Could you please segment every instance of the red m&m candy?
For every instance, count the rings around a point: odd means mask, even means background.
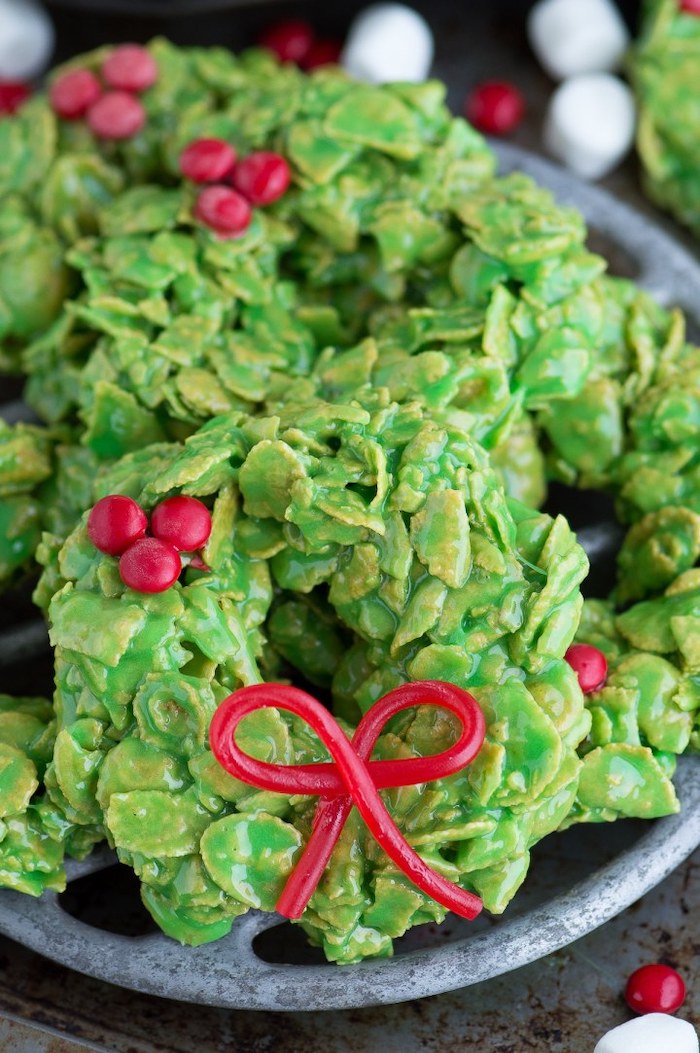
[[[686,989],[684,981],[678,972],[671,967],[661,964],[649,964],[638,969],[630,976],[625,989],[625,1000],[633,1011],[640,1014],[655,1013],[673,1013],[679,1008],[685,999]]]
[[[683,12],[700,16],[700,0],[681,0],[680,8]]]
[[[232,179],[234,186],[244,197],[254,205],[268,205],[280,198],[288,188],[291,175],[288,163],[283,157],[273,152],[259,151],[249,155],[235,167]]]
[[[102,74],[107,85],[114,89],[129,92],[141,92],[152,86],[158,78],[158,66],[149,51],[139,45],[131,44],[126,44],[115,48],[103,63]]]
[[[151,516],[151,529],[155,537],[168,542],[181,552],[192,552],[201,548],[207,541],[211,532],[212,524],[210,512],[202,502],[190,496],[181,495],[166,499],[155,508]]]
[[[261,34],[259,41],[260,46],[264,47],[275,53],[281,62],[293,62],[301,64],[309,52],[314,41],[314,29],[308,22],[301,20],[288,20],[273,25]]]
[[[208,187],[201,192],[197,200],[194,211],[196,217],[222,237],[234,237],[243,234],[250,224],[252,216],[250,205],[246,199],[235,190],[224,186],[217,185]]]
[[[477,85],[465,101],[465,114],[470,123],[479,130],[487,134],[504,135],[514,130],[523,118],[525,107],[523,96],[515,86],[505,81],[489,81]]]
[[[215,138],[202,138],[192,142],[181,153],[179,161],[180,169],[184,177],[196,183],[219,182],[231,173],[236,162],[236,154],[232,146],[224,140]]]
[[[13,114],[31,94],[31,88],[23,82],[17,81],[0,81],[0,115],[5,114]]]
[[[90,511],[87,524],[87,532],[90,539],[97,549],[110,555],[119,556],[133,543],[144,536],[148,523],[147,516],[141,507],[129,497],[118,495],[109,495],[98,501]]]
[[[49,97],[52,108],[59,116],[67,120],[74,120],[83,116],[91,106],[95,104],[102,94],[102,88],[96,76],[90,71],[86,69],[77,69],[61,75],[51,86],[49,92]]]
[[[338,64],[343,46],[342,42],[334,39],[320,39],[313,43],[300,64],[304,70],[309,71],[331,64]]]
[[[140,101],[132,95],[123,91],[112,91],[105,94],[89,108],[87,115],[87,124],[97,137],[108,140],[122,140],[130,138],[138,133],[145,124],[146,114]]]
[[[124,584],[136,591],[147,593],[158,593],[166,590],[174,584],[182,569],[181,559],[177,551],[168,543],[156,537],[144,537],[130,545],[121,557],[119,563],[119,573]]]
[[[572,644],[565,653],[565,659],[576,673],[583,693],[590,693],[599,689],[604,685],[607,675],[607,662],[603,653],[592,645],[584,644]]]

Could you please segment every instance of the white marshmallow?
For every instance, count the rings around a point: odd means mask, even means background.
[[[408,6],[398,3],[372,5],[360,12],[351,24],[341,57],[340,63],[350,75],[368,83],[379,84],[394,81],[420,82],[427,78],[432,62],[434,47],[433,36],[428,24],[420,14]]]
[[[0,0],[0,79],[25,81],[30,80],[40,74],[48,64],[54,45],[54,32],[53,23],[43,7],[31,0]]]
[[[698,1037],[693,1026],[687,1022],[666,1014],[656,1013],[641,1016],[613,1029],[603,1036],[595,1047],[594,1053],[698,1053],[699,1048]]]
[[[548,150],[568,167],[585,178],[597,179],[614,169],[633,145],[636,119],[633,93],[625,83],[609,74],[585,74],[567,80],[556,90],[550,100],[544,127],[544,142]]]
[[[611,72],[617,69],[629,43],[628,30],[615,4],[609,0],[541,0],[531,9],[527,23],[529,41],[538,61],[553,78],[559,80],[589,72]]]

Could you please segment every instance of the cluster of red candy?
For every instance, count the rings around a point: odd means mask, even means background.
[[[252,220],[252,206],[266,206],[279,199],[288,188],[291,176],[288,163],[281,155],[268,151],[256,151],[239,161],[233,147],[224,140],[216,138],[202,138],[189,144],[180,156],[180,170],[185,178],[197,184],[209,184],[199,193],[194,211],[197,218],[222,238],[238,237],[244,233]]]
[[[88,536],[98,550],[119,559],[119,574],[126,586],[140,592],[153,593],[165,591],[173,585],[182,571],[181,553],[194,553],[201,549],[208,539],[212,528],[211,514],[203,503],[195,498],[182,495],[169,498],[157,505],[150,517],[150,536],[146,536],[149,525],[148,517],[139,504],[131,498],[120,495],[109,495],[98,501],[90,511],[87,526]],[[188,563],[200,569],[208,569],[196,556]]]
[[[304,20],[294,19],[276,23],[265,30],[258,40],[259,45],[273,52],[281,62],[292,62],[307,71],[338,62],[342,49],[342,42],[329,38],[317,37],[313,26]]]
[[[49,90],[49,96],[52,107],[58,116],[65,120],[85,119],[92,132],[100,138],[110,140],[124,140],[136,135],[146,123],[146,113],[142,103],[137,96],[155,83],[158,77],[158,69],[154,59],[146,49],[134,44],[125,44],[113,49],[101,66],[101,79],[88,68],[78,68],[63,74],[54,81]]]

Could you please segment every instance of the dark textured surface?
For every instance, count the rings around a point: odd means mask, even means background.
[[[693,991],[692,979],[700,963],[700,933],[697,922],[700,907],[699,858],[697,854],[664,883],[615,920],[571,946],[523,969],[459,992],[392,1007],[324,1013],[272,1014],[191,1007],[127,992],[65,970],[8,941],[0,939],[0,1008],[49,1029],[38,1033],[15,1019],[0,1035],[0,1053],[61,1052],[88,1047],[130,1053],[228,1050],[234,1053],[321,1053],[349,1053],[478,1050],[493,1053],[553,1050],[557,1053],[590,1053],[602,1032],[629,1017],[619,995],[629,972],[645,961],[663,960],[681,969],[689,982],[689,998],[680,1015],[700,1022],[700,989]],[[494,0],[487,6],[445,1],[421,5],[438,34],[435,73],[449,83],[451,105],[458,111],[471,84],[486,76],[513,78],[523,87],[530,105],[527,118],[514,141],[538,150],[542,111],[552,86],[530,57],[522,32],[525,2]],[[82,4],[93,12],[77,16],[66,4],[56,4],[60,57],[107,39],[144,39],[161,30],[179,42],[224,43],[237,47],[250,42],[268,18],[299,13],[309,15],[325,33],[342,33],[352,12],[362,4],[258,4],[196,19],[174,17],[184,4],[153,0],[152,9],[169,9],[167,19],[128,19],[102,15],[100,0]],[[591,828],[573,841],[568,855],[543,844],[538,857],[539,873],[551,875],[552,888],[563,887],[595,859],[602,861],[637,834],[626,823],[619,827]],[[633,161],[603,182],[615,193],[650,216],[659,216],[641,197]],[[615,250],[617,271],[635,273],[635,256]],[[660,218],[661,224],[696,251],[695,245],[668,220]],[[449,926],[427,938],[450,940]],[[216,0],[199,0],[197,10],[215,6]],[[607,240],[605,233],[596,235],[596,249]],[[632,17],[637,4],[624,5]]]

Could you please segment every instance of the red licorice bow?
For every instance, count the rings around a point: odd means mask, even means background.
[[[472,919],[482,910],[482,900],[432,870],[414,851],[394,823],[377,790],[418,784],[455,774],[469,764],[481,749],[485,733],[485,719],[475,699],[467,692],[442,680],[406,683],[378,700],[362,718],[350,742],[328,710],[312,696],[294,687],[269,683],[249,686],[236,691],[219,705],[210,728],[210,744],[219,763],[232,775],[261,789],[289,794],[304,794],[321,796],[310,837],[277,902],[278,913],[290,918],[300,918],[315,890],[354,803],[375,839],[412,882],[435,900],[462,917]],[[235,730],[243,718],[254,711],[269,707],[285,710],[303,718],[325,744],[334,762],[288,766],[259,761],[242,752],[235,742]],[[427,704],[441,707],[455,714],[462,724],[462,734],[450,748],[433,756],[384,761],[369,760],[377,740],[388,720],[403,709]]]

